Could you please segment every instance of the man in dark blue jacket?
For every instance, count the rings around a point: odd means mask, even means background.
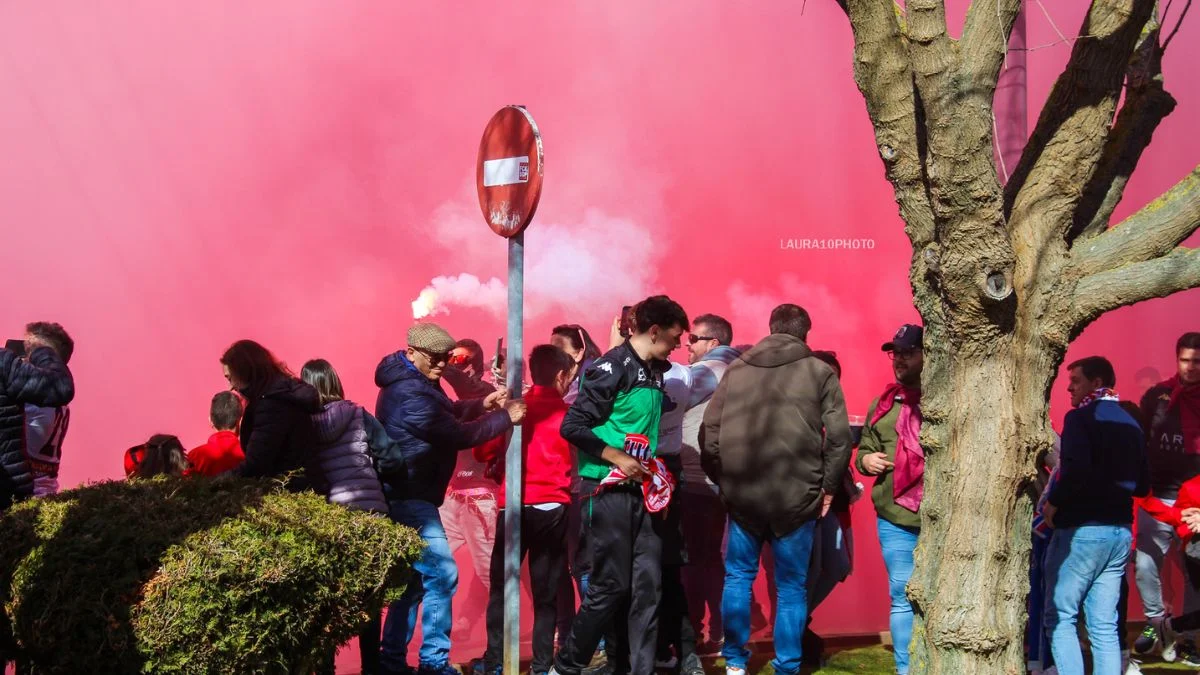
[[[407,648],[415,627],[417,607],[424,604],[418,674],[423,675],[450,675],[458,673],[449,665],[451,606],[457,583],[457,570],[438,511],[454,470],[458,453],[507,432],[524,418],[525,403],[507,400],[506,392],[495,392],[485,398],[452,402],[442,389],[440,379],[456,343],[445,330],[431,323],[418,323],[408,330],[408,348],[385,357],[377,367],[375,381],[380,388],[376,416],[394,442],[376,460],[392,521],[417,529],[428,547],[414,566],[420,583],[410,583],[402,598],[390,605],[382,639],[380,665],[383,673],[412,673],[407,663]]]
[[[1143,433],[1137,422],[1121,407],[1115,390],[1115,375],[1111,363],[1102,357],[1089,357],[1068,365],[1072,409],[1064,418],[1058,475],[1048,494],[1043,514],[1047,523],[1055,528],[1045,556],[1046,586],[1045,621],[1056,666],[1062,673],[1083,673],[1083,662],[1076,628],[1080,610],[1086,608],[1086,620],[1096,673],[1122,673],[1117,607],[1121,593],[1121,581],[1132,545],[1133,498],[1148,494],[1149,476]]]

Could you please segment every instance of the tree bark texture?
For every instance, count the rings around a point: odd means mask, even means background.
[[[877,146],[913,247],[910,277],[915,303],[926,325],[922,441],[927,457],[921,533],[908,592],[916,614],[911,652],[913,673],[1022,673],[1034,476],[1037,459],[1053,445],[1048,406],[1050,388],[1070,342],[1104,311],[1200,285],[1200,252],[1178,247],[1200,224],[1200,168],[1126,221],[1110,226],[1109,220],[1129,177],[1158,124],[1175,106],[1163,87],[1160,30],[1153,0],[1093,0],[1065,70],[1054,87],[1009,182],[1002,184],[993,161],[993,97],[1021,0],[977,0],[968,11],[961,40],[948,37],[943,0],[909,0],[903,9],[892,0],[843,0],[854,35],[855,76],[875,132]]]

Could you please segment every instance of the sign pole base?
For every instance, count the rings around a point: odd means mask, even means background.
[[[521,518],[523,501],[522,486],[523,480],[522,427],[518,424],[513,430],[506,455],[505,470],[506,508],[504,512],[504,641],[503,672],[507,675],[520,675],[520,622]],[[524,233],[520,233],[509,239],[508,318],[507,386],[510,400],[516,400],[522,397],[524,368],[523,357],[523,301]]]

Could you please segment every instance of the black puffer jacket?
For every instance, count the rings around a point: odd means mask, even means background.
[[[322,411],[317,391],[311,386],[295,378],[280,377],[265,386],[261,394],[254,396],[243,393],[248,398],[239,436],[246,460],[234,472],[246,477],[276,477],[301,468],[304,473],[287,483],[290,490],[313,489],[324,494],[328,490],[316,456],[317,439],[312,416]]]
[[[74,386],[72,376],[57,354],[49,348],[39,347],[31,353],[28,361],[23,361],[14,352],[0,348],[0,472],[0,510],[7,509],[14,501],[30,497],[33,491],[33,477],[26,460],[24,449],[25,429],[24,404],[29,403],[39,406],[52,407],[67,405],[74,397]]]

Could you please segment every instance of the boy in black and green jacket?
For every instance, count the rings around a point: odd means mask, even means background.
[[[583,515],[592,551],[592,566],[588,590],[552,670],[563,675],[578,675],[591,659],[602,636],[609,632],[619,642],[609,647],[615,674],[654,672],[658,609],[661,586],[661,542],[643,502],[641,481],[647,474],[642,462],[655,456],[663,397],[662,380],[670,353],[679,346],[681,334],[689,328],[684,309],[666,296],[652,296],[636,306],[633,336],[594,362],[583,377],[578,397],[566,415],[560,432],[578,451],[579,474],[586,484],[595,484],[616,467],[632,480],[602,489],[583,503]]]

